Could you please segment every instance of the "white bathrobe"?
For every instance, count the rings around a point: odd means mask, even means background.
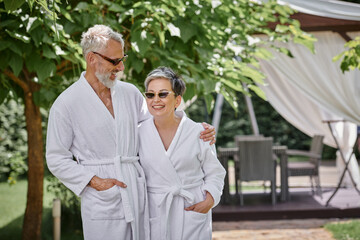
[[[190,211],[185,211],[184,208],[204,200],[206,191],[210,193],[214,199],[214,207],[219,203],[223,187],[225,174],[225,170],[217,159],[214,146],[210,146],[209,143],[199,139],[200,133],[203,129],[202,125],[194,122],[185,116],[184,112],[177,112],[182,118],[176,133],[167,151],[165,149],[154,123],[153,119],[149,119],[141,123],[139,127],[139,132],[140,148],[139,152],[141,164],[145,172],[148,192],[150,213],[150,228],[151,240],[210,240],[212,235],[211,218],[211,210],[206,214]]]
[[[149,235],[147,200],[145,178],[144,173],[139,163],[138,150],[138,123],[150,117],[143,97],[136,87],[128,83],[117,81],[116,85],[111,88],[111,93],[115,119],[86,80],[83,72],[79,80],[62,93],[54,103],[50,111],[47,134],[46,156],[48,167],[53,174],[72,191],[81,198],[81,209],[84,235],[85,239],[103,240],[123,240],[128,239],[139,240],[148,239]],[[98,191],[86,185],[94,175],[103,178],[115,178],[127,184],[127,189],[116,186],[104,191]]]

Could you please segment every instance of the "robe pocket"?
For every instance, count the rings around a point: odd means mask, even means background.
[[[139,209],[141,213],[144,212],[146,201],[146,195],[145,178],[143,177],[137,177],[137,185],[138,199]]]
[[[150,223],[150,239],[161,239],[161,226],[160,217],[154,217],[156,218],[151,218],[149,219]]]
[[[92,196],[91,219],[93,220],[107,220],[124,219],[124,211],[123,209],[121,195],[119,187],[115,185],[109,189],[102,191],[95,191],[92,193],[93,197]]]
[[[187,214],[189,218],[197,222],[198,221],[205,221],[207,218],[209,214],[210,213],[203,214],[205,213],[201,213],[194,211],[186,211]]]

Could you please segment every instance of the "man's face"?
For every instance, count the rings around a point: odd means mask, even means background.
[[[123,61],[120,62],[115,66],[107,60],[103,58],[106,57],[112,59],[116,59],[124,57],[124,54],[122,49],[122,45],[118,42],[114,40],[110,39],[108,43],[107,47],[99,52],[99,54],[95,54],[97,59],[97,62],[95,71],[95,75],[98,79],[105,87],[109,88],[113,87],[116,83],[116,81],[119,77],[119,72],[124,70],[124,66]]]

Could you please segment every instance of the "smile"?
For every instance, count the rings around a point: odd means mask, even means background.
[[[151,107],[154,109],[161,109],[165,107],[164,105],[156,105]]]

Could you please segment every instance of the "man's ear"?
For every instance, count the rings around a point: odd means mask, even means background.
[[[93,65],[94,64],[96,60],[95,59],[95,54],[94,54],[91,52],[89,52],[86,57],[86,60],[87,64]]]

